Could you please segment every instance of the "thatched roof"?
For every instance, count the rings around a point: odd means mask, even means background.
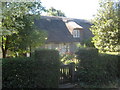
[[[87,27],[91,25],[90,23],[83,20],[76,19],[72,19],[60,17],[43,16],[41,16],[40,20],[35,20],[35,25],[36,25],[42,30],[44,30],[48,32],[48,38],[47,42],[51,42],[60,43],[64,42],[62,43],[69,42],[77,42],[81,40],[77,40],[73,38],[72,33],[71,35],[72,30],[76,28],[77,29],[84,30],[89,28]],[[83,25],[84,24],[86,25]]]

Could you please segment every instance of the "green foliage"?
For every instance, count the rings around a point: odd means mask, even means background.
[[[119,29],[119,24],[120,16],[117,14],[120,12],[119,8],[120,9],[118,4],[120,3],[120,1],[118,1],[118,3],[115,3],[115,1],[109,0],[101,0],[100,5],[100,9],[99,7],[98,12],[97,14],[93,20],[93,24],[91,28],[91,30],[94,35],[93,40],[95,47],[99,49],[99,50],[104,52],[109,51],[113,52],[114,51],[120,51],[119,48],[120,45],[119,40],[120,32],[119,34],[120,27]]]
[[[3,2],[2,5],[2,16],[3,14],[2,23],[2,32],[3,30],[2,34],[4,35],[8,35],[13,33],[17,33],[17,32],[16,28],[21,27],[22,28],[24,26],[22,22],[18,23],[16,20],[16,18],[21,17],[21,18],[25,15],[30,11],[30,8],[29,7],[33,6],[33,3],[16,3],[14,2],[10,3],[12,2],[6,3],[8,2]]]
[[[16,88],[25,88],[29,87],[28,88],[32,87],[36,87],[35,84],[33,70],[34,72],[35,63],[34,65],[34,60],[31,58],[5,58],[7,59],[3,59],[2,64],[2,72],[3,70],[2,75],[2,81],[3,79],[2,83],[2,87],[5,88],[13,88],[11,87]]]
[[[15,56],[17,52],[20,56],[20,52],[21,53],[31,52],[29,48],[33,48],[31,49],[34,50],[38,47],[39,47],[45,43],[45,38],[47,37],[47,33],[43,31],[38,29],[34,24],[34,19],[38,17],[36,15],[32,16],[34,15],[27,15],[25,16],[21,19],[20,17],[18,21],[20,21],[18,22],[22,21],[24,25],[24,26],[23,28],[25,29],[20,28],[18,28],[18,32],[16,35],[16,33],[11,35],[10,37],[9,35],[9,42],[12,42],[8,44],[9,49],[8,47],[9,50],[14,52],[14,54]]]
[[[98,50],[95,48],[79,48],[79,50],[75,53],[77,54],[77,58],[80,60],[81,59],[91,58],[92,55],[94,57],[95,55],[95,57],[98,56]]]
[[[66,53],[62,55],[61,56],[60,61],[61,59],[62,64],[69,64],[74,62],[76,65],[77,62],[76,55],[72,53]]]
[[[42,69],[37,69],[40,73],[41,70],[44,71],[41,76],[38,75],[39,78],[42,77],[40,80],[36,80],[39,82],[42,82],[44,87],[50,88],[48,87],[55,87],[53,88],[58,87],[59,79],[59,73],[60,63],[59,56],[59,52],[55,50],[50,50],[42,49],[35,52],[35,54],[36,61],[37,61],[39,66],[40,64]],[[43,81],[44,79],[44,83]]]
[[[118,55],[118,71],[120,71],[120,55]],[[120,80],[120,72],[118,72],[118,76]],[[119,83],[119,86],[120,86],[120,83]],[[119,82],[120,82],[120,81]]]
[[[53,16],[60,16],[65,17],[65,14],[60,10],[56,10],[55,8],[51,7],[51,8],[47,10],[48,15]]]
[[[2,68],[3,74],[2,78],[3,80],[2,84],[3,88],[54,88],[58,87],[59,73],[59,66],[60,62],[59,61],[59,55],[57,51],[53,50],[39,50],[41,51],[36,51],[35,54],[36,57],[34,58],[7,58],[3,59],[2,65],[3,64]]]
[[[77,46],[79,48],[85,48],[88,47],[84,44],[82,44],[78,43]]]
[[[92,41],[92,38],[90,38],[88,39],[83,41],[82,43],[87,47],[95,47]]]
[[[93,41],[92,43],[92,38],[90,38],[85,40],[84,40],[80,43],[77,44],[77,47],[80,48],[84,48],[88,47],[93,48],[95,47]]]
[[[32,14],[36,15],[40,14],[40,13],[43,9],[43,7],[42,7],[40,2],[25,2],[27,3],[19,2],[20,3],[16,2],[18,3],[14,2],[2,2],[2,16],[3,14],[2,23],[2,32],[3,30],[2,34],[5,35],[6,35],[10,34],[15,33],[17,32],[16,28],[20,27],[22,28],[24,26],[22,22],[16,22],[16,20],[18,17],[23,18],[23,16],[24,16],[29,13]]]
[[[39,17],[41,16],[38,16],[43,9],[40,2],[29,2],[23,3],[9,2],[7,3],[3,2],[2,7],[3,12],[2,25],[2,42],[1,40],[2,46],[1,44],[2,48],[3,58],[5,58],[8,50],[13,51],[14,53],[14,55],[15,57],[17,52],[20,55],[19,53],[24,53],[29,52],[31,51],[27,49],[30,48],[34,49],[39,46],[43,44],[45,40],[46,34],[47,33],[39,30],[34,25],[34,19]]]
[[[77,54],[77,58],[79,59],[78,71],[77,71],[80,84],[81,84],[85,87],[88,86],[89,88],[92,87],[102,87],[103,85],[107,85],[112,83],[116,81],[118,78],[117,79],[118,69],[118,60],[117,56],[102,54],[98,54],[97,50],[95,49],[87,49],[83,48],[85,49],[81,49],[75,54]]]
[[[52,66],[57,68],[60,62],[59,57],[59,52],[55,50],[45,49],[40,49],[35,51],[35,55],[34,55],[37,61],[38,60],[41,64],[45,64],[43,63],[48,64]]]

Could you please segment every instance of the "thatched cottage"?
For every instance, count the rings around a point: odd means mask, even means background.
[[[60,51],[59,52],[62,54],[68,52],[74,53],[77,47],[76,48],[76,44],[81,43],[82,41],[87,39],[93,36],[90,30],[89,29],[91,25],[91,23],[85,20],[79,19],[74,19],[70,18],[62,17],[41,16],[40,20],[35,20],[35,23],[39,28],[48,32],[48,38],[46,42],[46,46],[45,44],[44,48],[52,49],[56,49]]]

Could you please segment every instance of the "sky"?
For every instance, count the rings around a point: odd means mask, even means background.
[[[47,8],[45,9],[49,9],[50,7],[54,7],[55,9],[60,10],[65,13],[66,17],[71,18],[86,19],[90,20],[91,19],[93,18],[93,14],[94,16],[97,12],[97,10],[99,5],[98,1],[100,0],[41,0],[43,6]]]

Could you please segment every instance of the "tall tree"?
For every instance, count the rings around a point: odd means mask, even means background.
[[[101,0],[100,4],[100,8],[99,8],[98,12],[93,21],[93,27],[92,25],[91,30],[94,35],[94,37],[92,39],[96,48],[100,49],[99,50],[104,52],[109,51],[111,52],[120,51],[119,47],[120,45],[120,43],[118,43],[119,39],[118,37],[120,34],[119,35],[119,30],[118,26],[119,27],[118,23],[120,22],[119,20],[118,7],[118,3],[120,3],[120,2],[116,2],[112,0]]]
[[[26,31],[27,30],[26,28],[26,23],[28,23],[29,23],[29,26],[28,24],[27,27],[31,27],[32,26],[31,24],[32,23],[34,22],[32,21],[30,21],[31,19],[25,22],[26,21],[22,20],[26,18],[24,18],[27,14],[31,13],[29,14],[35,15],[39,15],[41,10],[42,10],[41,5],[38,1],[38,3],[36,2],[19,3],[12,2],[6,3],[4,3],[3,1],[2,11],[3,9],[2,16],[3,14],[2,23],[2,42],[1,40],[2,45],[1,45],[3,57],[4,58],[6,57],[7,53],[8,50],[12,50],[10,46],[14,46],[12,44],[14,43],[15,45],[16,41],[19,43],[21,39],[20,34],[22,31],[22,30]],[[18,41],[16,39],[12,41],[11,42],[11,38],[14,38],[15,36],[19,38]],[[36,29],[33,33],[35,34],[35,31],[37,35],[39,32],[37,34]],[[25,36],[24,39],[26,39],[27,40]],[[27,18],[29,17],[25,17]],[[31,23],[30,23],[29,22],[31,22]]]
[[[24,16],[27,11],[28,13],[28,9],[25,7],[26,5],[22,3],[17,4],[19,3],[11,3],[3,2],[2,5],[2,17],[3,15],[2,22],[2,42],[1,40],[2,45],[1,46],[2,50],[3,58],[5,58],[7,53],[9,42],[9,36],[13,34],[13,33],[17,33],[16,27],[17,28],[22,27],[23,26],[22,22],[18,23],[17,21],[16,23],[16,18],[19,17],[23,17],[23,14]]]
[[[53,16],[60,16],[65,17],[65,14],[60,10],[54,9],[56,8],[51,7],[51,8],[47,10],[48,15]]]
[[[22,17],[24,18],[18,18],[18,22],[23,22],[24,26],[21,28],[16,29],[18,30],[18,33],[15,33],[10,36],[9,37],[9,42],[10,42],[8,46],[8,50],[12,51],[13,52],[13,56],[22,56],[29,52],[30,54],[31,50],[31,47],[33,51],[34,50],[38,47],[39,47],[45,43],[45,38],[47,37],[47,33],[46,32],[39,29],[34,25],[34,21],[36,18],[40,18],[35,15],[31,15],[29,14],[24,16]]]

